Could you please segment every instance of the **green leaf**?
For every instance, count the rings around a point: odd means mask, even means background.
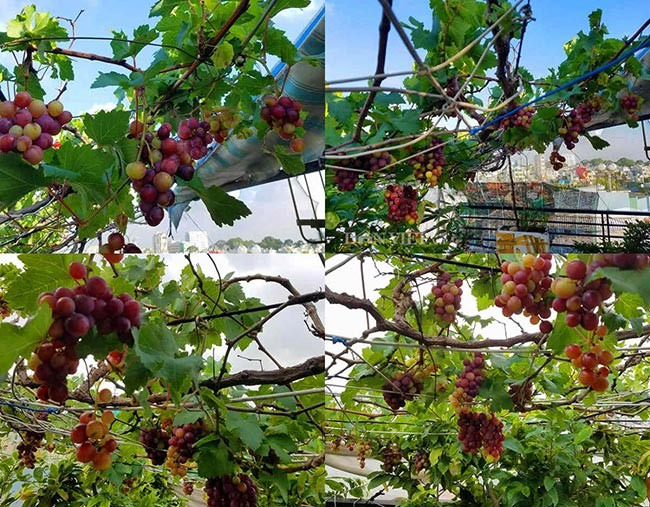
[[[230,458],[227,447],[219,441],[210,443],[199,448],[197,460],[198,464],[198,472],[201,477],[208,478],[212,478],[232,473],[234,469],[234,463]]]
[[[203,366],[203,359],[199,356],[186,356],[176,357],[179,348],[174,336],[164,323],[157,322],[148,324],[133,332],[135,340],[135,351],[145,367],[151,371],[155,376],[159,377],[164,384],[170,386],[172,396],[175,400],[180,401],[181,396],[190,386],[192,381],[197,378]]]
[[[178,426],[190,423],[193,423],[199,420],[203,416],[202,412],[198,411],[183,410],[177,414],[174,418],[173,422],[173,426]]]
[[[22,325],[16,325],[9,323],[0,323],[0,341],[5,345],[0,348],[0,375],[8,372],[12,365],[18,357],[23,357],[28,358],[30,354],[47,335],[48,330],[52,322],[52,313],[50,307],[44,303],[39,309],[35,316]]]
[[[220,69],[225,68],[231,65],[234,55],[234,51],[233,46],[229,43],[223,40],[217,47],[213,54],[211,59],[216,69]]]
[[[72,286],[72,280],[68,272],[69,263],[76,258],[70,255],[35,255],[21,255],[17,258],[23,263],[24,270],[21,275],[10,282],[5,295],[5,299],[11,308],[18,311],[30,313],[35,311],[38,307],[37,297],[43,292],[49,291],[61,286]]]
[[[613,267],[598,268],[590,279],[601,277],[608,278],[612,283],[612,288],[617,294],[620,292],[626,292],[639,295],[643,300],[645,304],[650,306],[650,269],[638,270],[624,270]]]
[[[509,437],[504,440],[503,444],[504,448],[508,449],[518,454],[523,454],[524,452],[524,448],[520,442],[516,439],[511,437]]]
[[[553,326],[553,329],[548,338],[548,345],[556,354],[562,352],[567,345],[575,342],[575,332],[566,325],[564,318],[557,318]]]
[[[113,111],[100,111],[92,115],[86,113],[83,117],[84,126],[87,135],[101,145],[109,145],[123,139],[128,130],[130,115],[130,111],[111,110]]]
[[[340,223],[340,219],[336,213],[332,212],[327,212],[325,216],[325,223],[326,229],[331,230],[335,229],[338,224]]]
[[[242,442],[254,451],[258,450],[264,439],[264,434],[256,419],[236,412],[228,411],[225,422],[227,429],[237,435],[238,435]]]
[[[129,77],[123,74],[114,71],[106,73],[102,72],[98,72],[98,76],[95,80],[91,86],[91,88],[114,87],[127,87],[129,83]]]
[[[297,49],[283,31],[273,27],[269,27],[266,34],[266,48],[267,52],[279,57],[283,62],[289,65],[293,65],[296,61],[297,55]]]
[[[111,31],[115,39],[124,39],[122,40],[113,40],[109,43],[113,51],[113,55],[114,59],[118,60],[122,60],[128,55],[129,49],[129,43],[125,40],[129,37],[122,31]]]
[[[627,319],[639,318],[644,314],[642,309],[644,305],[643,299],[639,294],[631,293],[623,293],[618,296],[614,304],[615,311]]]
[[[595,150],[600,150],[610,146],[609,142],[599,137],[585,132],[583,135],[589,140],[592,146]]]
[[[0,210],[9,209],[28,193],[47,185],[48,181],[44,176],[42,171],[33,167],[23,160],[20,155],[13,153],[7,154],[0,154]]]
[[[231,196],[219,187],[213,186],[206,189],[197,179],[186,185],[194,189],[207,208],[213,221],[217,226],[226,225],[233,225],[236,220],[248,216],[252,213],[245,203]]]
[[[290,175],[296,175],[304,173],[305,169],[304,163],[300,154],[295,154],[288,151],[282,144],[279,143],[275,145],[273,155],[281,165],[284,172]]]

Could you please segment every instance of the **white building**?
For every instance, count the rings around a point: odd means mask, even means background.
[[[167,233],[159,232],[153,235],[153,249],[154,253],[168,253],[168,238]]]
[[[208,252],[210,244],[208,236],[206,232],[202,231],[189,231],[186,235],[186,241],[190,246],[194,246],[199,252]]]

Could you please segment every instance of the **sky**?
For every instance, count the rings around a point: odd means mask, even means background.
[[[588,14],[599,8],[603,9],[603,21],[613,38],[633,34],[650,15],[650,3],[637,0],[594,0],[574,2],[560,2],[556,0],[531,0],[532,11],[536,21],[528,24],[520,63],[537,77],[546,75],[549,68],[558,66],[566,58],[562,46],[581,30],[588,32]],[[361,0],[354,2],[346,0],[327,0],[326,6],[327,26],[326,38],[327,56],[326,81],[371,75],[375,72],[378,38],[378,27],[382,11],[378,0]],[[574,152],[579,158],[609,158],[615,160],[624,156],[636,159],[645,159],[641,130],[621,126],[599,133],[613,145],[605,150],[594,151],[587,142],[579,143]],[[393,8],[399,20],[406,22],[411,16],[424,23],[426,28],[431,26],[432,15],[428,0],[393,0]],[[411,70],[413,62],[394,29],[389,32],[386,73]],[[402,77],[385,80],[384,86],[400,86]],[[363,86],[364,82],[348,83],[352,86]],[[354,44],[355,51],[350,51],[350,44]]]
[[[178,232],[173,233],[176,240],[183,240],[188,230],[205,230],[212,241],[237,237],[259,241],[266,236],[297,240],[302,239],[298,228],[287,182],[283,181],[245,190],[231,194],[245,202],[253,212],[252,216],[236,222],[234,226],[219,228],[214,224],[202,203],[197,201],[189,215],[184,216]],[[0,31],[6,30],[7,21],[14,18],[26,4],[35,3],[38,10],[48,11],[55,16],[73,19],[84,10],[76,25],[76,36],[112,37],[111,30],[122,30],[129,36],[139,25],[148,24],[153,27],[159,19],[147,17],[154,0],[33,0],[0,0]],[[108,64],[78,59],[74,61],[75,80],[68,84],[68,89],[62,99],[66,107],[75,115],[113,108],[117,100],[111,88],[90,89],[99,72],[119,71],[124,70]],[[306,9],[288,9],[274,18],[277,27],[285,31],[290,40],[295,40],[323,4],[324,0],[313,0]],[[135,226],[129,232],[132,239],[144,248],[151,248],[153,233],[167,231],[170,223],[166,217],[162,224],[155,228],[144,226]],[[74,46],[75,50],[111,56],[112,52],[109,41],[77,41]],[[320,217],[324,216],[324,191],[319,175],[307,175],[312,192],[316,191],[316,198]],[[146,66],[157,48],[143,50],[138,57],[137,63],[141,68]],[[15,63],[9,55],[0,53],[0,63],[13,70]],[[311,212],[311,207],[304,192],[298,202],[304,213]],[[61,82],[48,82],[45,87],[49,97],[59,89]],[[63,25],[70,31],[70,25],[62,20]],[[268,59],[271,66],[278,60]],[[313,218],[311,214],[300,218]]]

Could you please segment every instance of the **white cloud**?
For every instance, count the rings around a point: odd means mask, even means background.
[[[109,103],[99,104],[94,104],[89,108],[88,112],[89,114],[93,114],[103,110],[105,111],[109,111],[115,109],[116,105],[114,102],[107,102]]]

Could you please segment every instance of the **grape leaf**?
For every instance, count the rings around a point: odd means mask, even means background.
[[[294,154],[289,152],[284,145],[278,143],[275,145],[273,155],[280,164],[284,172],[290,175],[296,175],[304,173],[305,169],[304,163],[300,154]]]
[[[125,75],[114,71],[106,73],[102,72],[98,72],[98,76],[95,80],[91,86],[91,88],[113,87],[117,86],[122,87],[128,86],[129,82],[129,78]]]
[[[211,59],[214,64],[216,69],[220,69],[225,68],[231,65],[234,55],[234,51],[233,46],[229,43],[224,41],[219,44],[213,54]]]
[[[223,475],[232,473],[234,469],[234,463],[230,458],[228,452],[228,448],[220,442],[215,441],[200,447],[198,453],[198,472],[201,477],[208,478],[218,477]]]
[[[111,111],[100,111],[92,115],[86,113],[83,117],[84,126],[87,135],[101,145],[107,145],[115,143],[123,139],[128,129],[130,115],[130,111],[123,111],[113,110]]]
[[[248,216],[253,212],[241,201],[231,196],[219,187],[213,186],[206,189],[196,178],[185,185],[193,188],[208,210],[212,219],[217,226],[226,225],[233,225],[236,220]]]
[[[0,210],[11,208],[14,205],[24,196],[30,192],[47,185],[48,181],[44,176],[40,169],[36,169],[23,160],[21,156],[13,153],[7,154],[0,154]]]
[[[616,293],[623,292],[634,294],[638,294],[643,300],[646,305],[650,305],[650,269],[645,269],[640,271],[634,270],[623,270],[613,267],[598,268],[590,278],[604,277],[609,279],[612,283],[612,288]]]
[[[267,52],[278,57],[285,63],[292,66],[296,61],[297,55],[297,50],[293,43],[287,38],[284,31],[269,26],[266,36],[266,46]]]
[[[68,272],[69,264],[76,258],[70,255],[35,255],[21,255],[17,258],[24,264],[24,272],[9,284],[5,295],[5,299],[12,309],[19,311],[32,312],[38,308],[37,297],[43,292],[53,290],[62,285],[72,285],[72,280]]]
[[[27,357],[46,336],[52,321],[52,316],[50,307],[44,303],[40,308],[34,317],[21,325],[16,325],[9,323],[0,323],[0,335],[5,346],[0,348],[0,374],[8,372],[15,360],[19,357]]]
[[[252,449],[254,452],[258,450],[264,439],[264,434],[256,419],[244,415],[236,412],[228,411],[227,412],[225,423],[228,430],[238,435],[242,442]]]

